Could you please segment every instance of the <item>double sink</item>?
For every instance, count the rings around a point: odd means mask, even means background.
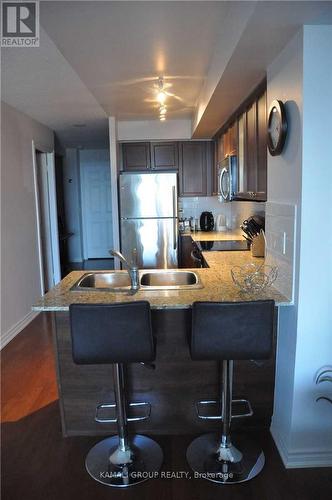
[[[197,274],[193,271],[175,270],[160,270],[139,271],[139,277],[140,289],[145,291],[156,290],[180,290],[204,288]],[[131,290],[131,285],[130,278],[127,271],[109,271],[105,272],[102,271],[98,272],[91,272],[83,275],[74,285],[70,290],[83,291],[90,291],[94,290],[98,291],[127,292]]]

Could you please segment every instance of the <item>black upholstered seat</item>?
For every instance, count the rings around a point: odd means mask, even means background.
[[[152,333],[150,305],[147,301],[137,301],[139,302],[108,304],[70,304],[70,317],[72,344],[72,353],[74,362],[78,364],[97,364],[147,362],[155,360],[155,346]]]
[[[274,316],[274,300],[264,301],[234,302],[217,303],[213,302],[194,302],[192,312],[192,332],[190,346],[192,360],[223,360],[266,359],[270,357],[272,351]]]

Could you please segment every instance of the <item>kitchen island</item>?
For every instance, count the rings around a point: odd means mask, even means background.
[[[51,314],[54,333],[54,341],[57,363],[57,372],[63,435],[107,435],[115,432],[115,424],[102,424],[94,422],[95,408],[99,402],[113,402],[112,368],[106,365],[93,365],[89,366],[75,365],[72,360],[68,309],[71,303],[108,303],[147,300],[151,304],[153,326],[157,343],[157,354],[154,371],[138,363],[127,366],[130,401],[149,401],[152,407],[151,418],[146,421],[131,423],[131,429],[140,433],[161,434],[184,434],[206,432],[216,428],[217,422],[198,420],[194,405],[197,400],[218,398],[218,363],[194,361],[190,359],[188,341],[191,325],[191,306],[194,301],[242,301],[264,299],[274,299],[277,306],[286,305],[290,302],[273,287],[258,295],[252,295],[241,292],[232,282],[230,270],[234,265],[242,265],[248,262],[262,262],[262,259],[253,258],[250,252],[205,252],[204,257],[210,268],[196,269],[204,288],[186,290],[140,291],[136,293],[101,291],[75,291],[70,289],[85,272],[77,271],[70,274],[36,303],[33,310]],[[234,363],[234,398],[249,398],[254,410],[254,417],[235,421],[235,425],[269,427],[273,409],[275,354],[269,361],[239,361]]]

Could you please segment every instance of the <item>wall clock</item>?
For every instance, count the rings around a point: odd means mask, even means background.
[[[282,153],[285,142],[287,134],[287,121],[285,109],[283,102],[279,100],[274,100],[271,104],[269,109],[268,116],[268,129],[267,142],[269,151],[272,156],[276,156]]]

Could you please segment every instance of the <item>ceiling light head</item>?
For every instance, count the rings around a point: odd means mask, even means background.
[[[165,115],[161,115],[160,117],[160,121],[165,121],[166,119]]]
[[[157,95],[157,99],[160,104],[164,104],[164,103],[166,99],[166,95],[164,91],[159,91]]]
[[[161,107],[160,110],[160,115],[165,115],[167,110],[166,109],[165,107]]]
[[[157,99],[160,104],[164,104],[164,103],[166,99],[166,94],[164,90],[164,82],[163,77],[159,77],[158,80],[158,86]]]
[[[159,90],[163,90],[164,86],[164,81],[163,77],[160,76],[158,79],[158,86]]]

